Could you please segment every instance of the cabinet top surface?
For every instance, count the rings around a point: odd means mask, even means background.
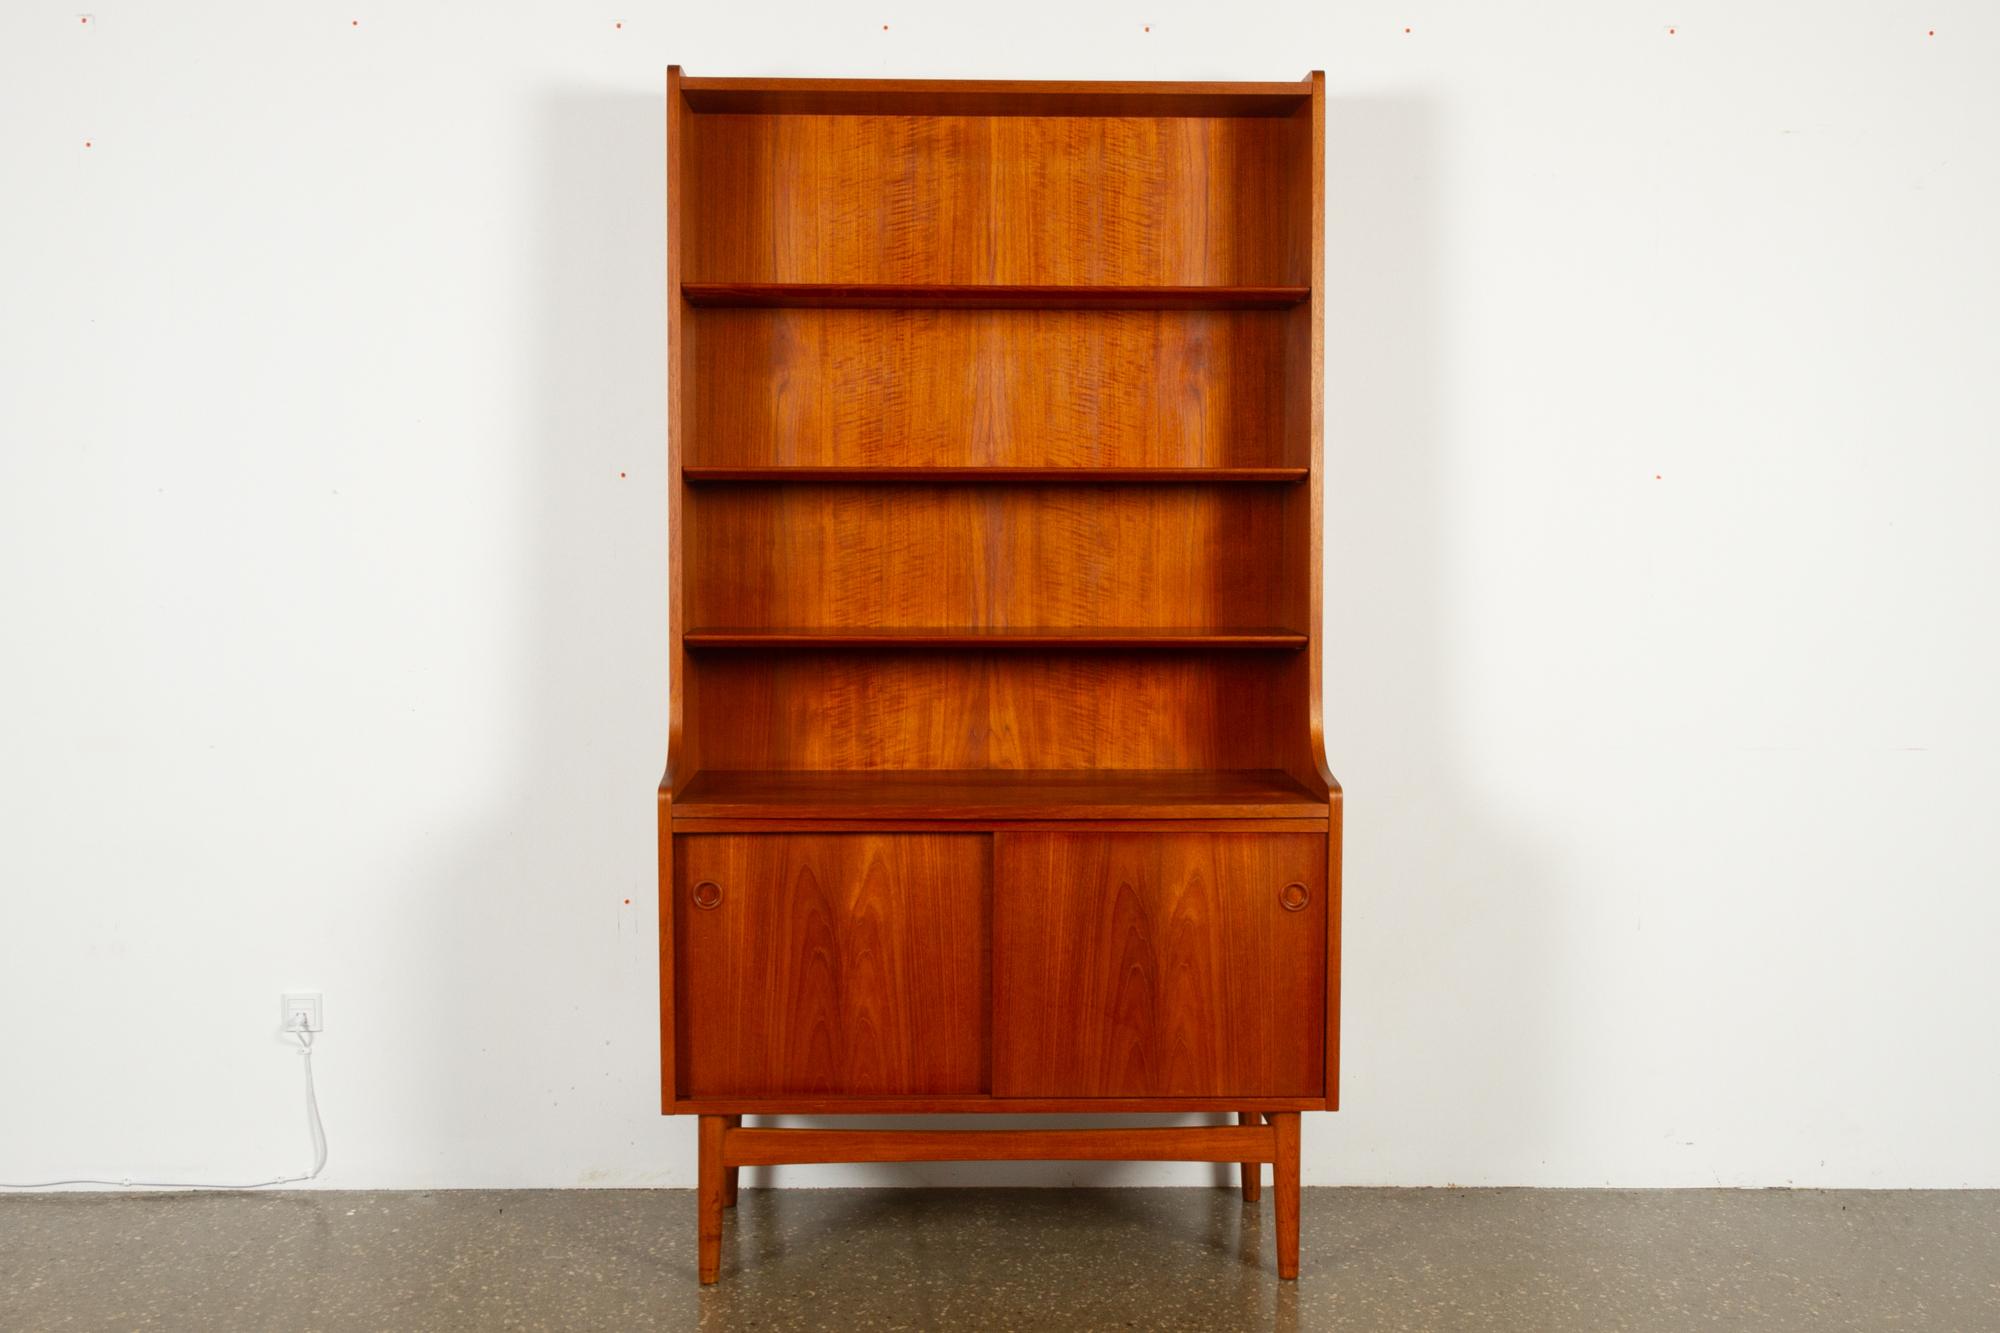
[[[1313,76],[1291,82],[1227,81],[1183,82],[1151,81],[935,80],[797,78],[680,77],[679,88],[690,110],[703,113],[1182,116],[1287,116],[1310,104]]]
[[[674,818],[955,818],[959,819],[1166,818],[1290,818],[1327,816],[1327,801],[1281,771],[962,771],[824,772],[702,772],[694,776],[673,806]]]

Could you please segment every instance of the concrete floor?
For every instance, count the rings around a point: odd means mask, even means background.
[[[1257,1208],[1225,1190],[748,1191],[729,1220],[720,1286],[696,1285],[694,1196],[688,1191],[623,1191],[10,1196],[0,1199],[0,1329],[607,1329],[1331,1329],[1678,1330],[2000,1330],[2000,1193],[1305,1190],[1301,1281],[1275,1280],[1269,1187]]]

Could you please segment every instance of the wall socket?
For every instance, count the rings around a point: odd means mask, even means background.
[[[302,1031],[317,1033],[323,1031],[323,1002],[321,993],[311,992],[295,992],[283,994],[282,1030],[286,1032]]]

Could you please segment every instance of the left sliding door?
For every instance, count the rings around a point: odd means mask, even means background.
[[[991,840],[986,834],[697,834],[674,839],[678,1073],[683,1097],[978,1095],[989,1089]]]

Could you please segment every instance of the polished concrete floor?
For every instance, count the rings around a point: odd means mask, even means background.
[[[2000,1193],[1305,1190],[1301,1281],[1275,1280],[1269,1188],[1258,1208],[1223,1190],[749,1191],[730,1218],[720,1286],[696,1285],[694,1196],[686,1191],[619,1191],[16,1196],[0,1198],[0,1330],[995,1329],[1683,1330],[2000,1330]]]

